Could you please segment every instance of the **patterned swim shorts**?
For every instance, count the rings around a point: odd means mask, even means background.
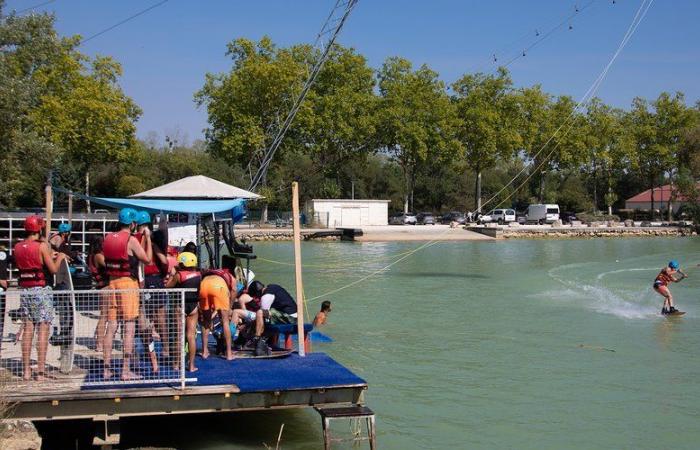
[[[52,323],[54,316],[54,311],[52,289],[48,287],[35,287],[24,289],[20,294],[20,307],[24,319],[37,323]]]

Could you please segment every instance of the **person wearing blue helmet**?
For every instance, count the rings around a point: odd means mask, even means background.
[[[71,256],[69,240],[72,228],[70,223],[64,223],[59,224],[58,231],[49,238],[49,243],[52,249],[58,252],[64,253]]]
[[[675,282],[679,282],[688,276],[680,270],[680,266],[677,260],[671,260],[666,267],[663,268],[657,276],[653,284],[653,289],[660,295],[664,297],[664,300],[661,313],[663,315],[673,314],[679,311],[674,307],[672,294],[669,289],[669,284]],[[679,279],[674,276],[677,273],[681,275]]]
[[[118,291],[110,294],[107,316],[107,327],[103,342],[104,362],[103,376],[105,380],[111,379],[114,374],[111,364],[114,337],[121,322],[123,334],[123,351],[121,379],[125,381],[141,378],[131,370],[131,364],[133,356],[136,321],[139,317],[139,294],[138,267],[139,263],[147,264],[151,261],[152,255],[150,248],[150,232],[145,233],[144,240],[148,243],[146,251],[132,234],[136,225],[137,213],[133,208],[124,208],[119,213],[119,230],[106,234],[103,244],[103,251],[107,274],[110,280],[107,289]]]

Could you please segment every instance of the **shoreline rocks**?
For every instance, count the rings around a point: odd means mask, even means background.
[[[578,238],[603,238],[626,237],[661,237],[684,236],[694,236],[698,234],[693,228],[649,228],[605,227],[600,226],[591,228],[563,229],[552,228],[550,229],[523,229],[517,230],[504,229],[501,237],[504,239],[555,239]]]

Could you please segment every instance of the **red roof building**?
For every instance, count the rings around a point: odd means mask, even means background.
[[[687,199],[681,194],[677,192],[676,187],[672,190],[670,185],[664,185],[653,189],[654,209],[658,209],[661,210],[668,209],[668,204],[675,190],[675,197],[672,206],[675,213],[681,205],[687,202]],[[651,209],[652,189],[649,189],[638,194],[626,200],[625,205],[625,209]],[[695,185],[700,191],[700,181]]]

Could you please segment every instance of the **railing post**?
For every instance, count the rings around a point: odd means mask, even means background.
[[[180,370],[181,386],[181,390],[185,389],[186,380],[185,376],[186,372],[185,363],[185,342],[187,342],[185,338],[186,336],[186,326],[185,303],[185,296],[186,294],[184,290],[181,290],[180,293],[180,318],[179,316],[181,335],[177,338],[180,339]],[[196,349],[189,349],[189,351],[196,351]]]

